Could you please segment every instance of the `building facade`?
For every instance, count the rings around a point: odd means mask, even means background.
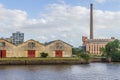
[[[104,48],[107,43],[115,40],[114,36],[113,38],[112,36],[111,39],[88,39],[87,37],[83,36],[82,39],[83,43],[83,47],[84,45],[87,53],[88,52],[92,55],[102,55],[101,48]]]
[[[0,58],[5,58],[10,57],[8,58],[13,57],[26,57],[33,58],[42,56],[39,54],[43,52],[48,53],[48,57],[72,57],[72,46],[60,40],[56,40],[48,43],[45,45],[39,42],[32,39],[28,40],[29,41],[23,42],[23,43],[19,45],[15,45],[11,43],[4,39],[0,39]]]
[[[56,41],[51,41],[51,42],[44,44],[46,45],[45,52],[48,53],[49,57],[72,57],[72,46],[71,45],[60,40],[54,40]]]
[[[29,40],[17,46],[18,47],[14,50],[17,52],[16,57],[30,57],[28,58],[40,57],[40,53],[44,52],[45,50],[45,46],[41,43],[39,43],[39,42],[32,39]]]
[[[112,39],[94,39],[94,33],[93,29],[94,31],[93,22],[93,4],[90,4],[90,39],[87,38],[89,37],[83,36],[82,37],[83,46],[85,50],[85,51],[90,53],[92,55],[102,55],[101,50],[101,48],[105,47],[105,45],[109,42],[113,41],[116,39],[113,37],[110,38]]]
[[[15,52],[16,46],[6,40],[2,39],[0,39],[0,58],[12,57],[15,56]]]
[[[12,43],[16,45],[18,45],[24,42],[24,33],[22,33],[18,31],[16,33],[12,33],[11,39],[12,37]]]

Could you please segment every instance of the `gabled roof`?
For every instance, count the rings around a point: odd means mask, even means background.
[[[0,38],[0,40],[2,40],[14,46],[17,46],[12,43],[2,38]]]
[[[44,44],[40,43],[40,42],[33,39],[30,39],[26,41],[21,44],[17,45],[19,46],[26,43],[30,41],[32,41],[44,46]]]
[[[73,46],[61,40],[55,40],[53,41],[52,41],[45,43],[45,46],[49,45],[57,41],[60,41],[72,47],[73,47]]]

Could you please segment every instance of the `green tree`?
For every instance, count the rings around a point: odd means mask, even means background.
[[[79,55],[81,56],[80,57],[85,60],[86,63],[89,63],[90,57],[91,56],[87,53],[83,53]]]
[[[113,53],[117,53],[119,48],[120,48],[119,45],[120,45],[120,41],[116,39],[116,40],[113,41],[108,43],[105,47],[105,49],[107,56],[110,56],[111,57]]]
[[[80,57],[80,54],[83,53],[84,53],[84,49],[78,48],[73,48],[72,50],[72,54],[75,55],[77,55],[77,57]]]
[[[89,52],[87,52],[85,53],[83,48],[73,48],[72,52],[73,50],[73,54],[77,55],[77,58],[78,56],[81,60],[81,62],[85,63],[89,63],[90,57]]]
[[[105,57],[106,57],[106,53],[107,53],[105,48],[103,46],[100,50],[100,52],[103,54],[100,56]]]
[[[116,40],[113,41],[108,43],[105,47],[106,48],[102,48],[101,50],[103,54],[103,56],[104,56],[109,59],[111,58],[112,61],[120,61],[120,49],[119,51],[120,47],[120,41],[116,39]]]

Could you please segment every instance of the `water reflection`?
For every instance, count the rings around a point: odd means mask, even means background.
[[[10,66],[8,65],[0,66],[0,80],[120,80],[120,75],[119,77],[120,71],[120,63],[90,63],[92,64],[82,65],[13,65],[15,66],[11,65]]]

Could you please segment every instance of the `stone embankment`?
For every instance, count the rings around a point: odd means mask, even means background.
[[[81,61],[79,60],[0,60],[0,65],[35,65],[48,64],[81,64]],[[83,63],[83,62],[82,61],[82,63]]]
[[[0,60],[0,65],[40,65],[45,64],[43,65],[50,64],[86,64],[94,62],[106,62],[108,61],[104,58],[92,58],[94,59],[90,59],[87,63],[85,60],[81,59],[71,59],[73,60],[70,59],[66,60],[68,59],[62,60],[63,59],[58,60],[60,59],[54,60],[55,59],[51,60],[53,59],[49,60]]]
[[[90,59],[90,62],[107,62],[109,61],[105,58],[94,58]]]

